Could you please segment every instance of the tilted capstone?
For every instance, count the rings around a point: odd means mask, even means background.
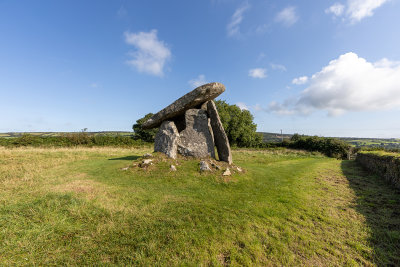
[[[207,101],[213,99],[218,96],[225,91],[225,87],[223,84],[215,82],[216,83],[209,83],[201,86],[188,93],[177,100],[151,117],[150,119],[143,123],[142,128],[145,129],[149,129],[158,127],[163,121],[176,117],[185,113],[186,110],[197,107]]]

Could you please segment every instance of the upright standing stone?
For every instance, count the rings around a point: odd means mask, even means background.
[[[213,99],[225,91],[225,87],[223,84],[216,82],[212,83],[209,83],[201,86],[188,93],[177,100],[151,117],[150,119],[143,123],[142,128],[145,129],[149,129],[157,127],[164,121],[175,117],[185,113],[186,110],[194,108],[209,100]]]
[[[216,107],[214,102],[211,100],[207,102],[207,107],[208,115],[210,116],[210,120],[213,133],[214,137],[214,141],[217,148],[217,149],[219,160],[224,161],[230,164],[232,164],[232,156],[228,138],[225,132],[222,124]]]
[[[156,152],[160,152],[164,153],[169,157],[175,159],[177,156],[177,151],[179,139],[179,134],[174,122],[170,121],[164,121],[161,125],[158,132],[157,133],[155,138],[154,151]]]
[[[200,108],[201,108],[201,109],[206,111],[208,116],[208,123],[209,130],[212,137],[212,140],[214,140],[214,136],[213,131],[212,129],[209,115],[208,115],[207,106],[208,101],[206,102],[205,102],[202,104]]]
[[[188,109],[185,114],[185,122],[186,128],[180,132],[180,141],[178,145],[178,152],[185,156],[190,156],[198,158],[202,158],[211,157],[215,158],[214,143],[208,127],[208,121],[207,112],[201,109]]]

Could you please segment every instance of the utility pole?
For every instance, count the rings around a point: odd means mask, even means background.
[[[281,141],[283,144],[283,139],[282,128],[281,131]]]

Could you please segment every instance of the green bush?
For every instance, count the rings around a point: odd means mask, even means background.
[[[351,150],[351,146],[345,142],[341,140],[334,138],[329,138],[314,136],[301,136],[298,134],[294,134],[290,141],[283,142],[282,145],[283,146],[296,149],[302,149],[310,151],[317,151],[322,153],[329,157],[340,158],[346,158]]]

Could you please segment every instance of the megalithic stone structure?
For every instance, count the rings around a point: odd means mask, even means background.
[[[176,153],[186,156],[201,158],[211,157],[215,158],[214,146],[216,144],[219,160],[232,164],[232,155],[228,139],[221,122],[216,106],[212,100],[225,91],[225,85],[216,82],[206,84],[199,87],[188,93],[154,115],[142,125],[142,128],[147,129],[155,128],[161,125],[155,139],[155,151],[163,152],[168,156],[172,158],[176,158]]]

